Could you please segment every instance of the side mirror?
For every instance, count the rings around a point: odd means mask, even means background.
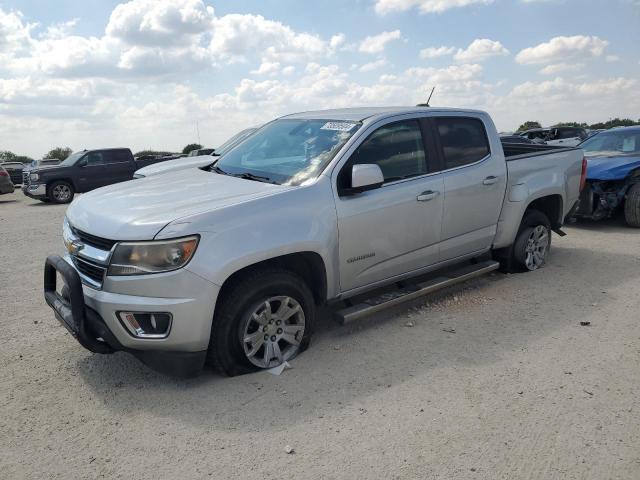
[[[77,167],[83,167],[87,165],[88,164],[88,160],[87,157],[84,157],[80,159],[76,164]]]
[[[358,164],[352,166],[351,177],[351,187],[343,190],[343,195],[352,195],[379,188],[384,184],[384,177],[380,167],[376,164]]]

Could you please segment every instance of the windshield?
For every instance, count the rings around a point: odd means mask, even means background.
[[[279,119],[265,125],[220,158],[212,169],[220,173],[247,177],[251,179],[289,185],[298,185],[317,176],[358,128],[361,124],[357,122],[337,121],[322,119]]]
[[[80,151],[82,152],[77,152],[72,154],[59,164],[61,166],[71,166],[75,164],[86,152],[84,151]]]
[[[640,154],[640,130],[635,129],[628,131],[609,131],[599,133],[583,142],[580,146],[588,155],[605,155]]]

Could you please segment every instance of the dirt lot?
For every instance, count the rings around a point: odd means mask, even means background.
[[[640,479],[640,232],[626,228],[620,220],[569,227],[567,238],[556,238],[549,265],[539,272],[519,275],[490,275],[356,325],[341,327],[328,318],[322,320],[311,348],[293,362],[294,368],[277,377],[264,373],[228,379],[207,372],[193,380],[177,380],[156,374],[126,354],[103,356],[86,353],[57,322],[42,298],[42,265],[46,254],[61,252],[61,223],[66,207],[47,205],[27,199],[20,192],[0,197],[0,477],[9,479],[36,478],[210,478],[229,479],[278,478],[607,479]],[[287,444],[296,452],[284,453]]]

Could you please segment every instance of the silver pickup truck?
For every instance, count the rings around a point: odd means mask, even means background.
[[[349,321],[384,307],[495,269],[528,271],[545,265],[553,231],[562,234],[561,225],[576,206],[586,171],[581,149],[528,145],[502,145],[490,116],[481,111],[410,107],[316,111],[290,115],[271,121],[207,168],[181,171],[102,188],[77,198],[68,209],[63,228],[66,255],[48,257],[45,266],[45,298],[59,319],[85,348],[95,352],[129,351],[153,368],[177,375],[195,375],[207,363],[229,376],[278,366],[309,346],[319,304],[332,303],[340,320]],[[367,299],[365,293],[393,285],[392,294]],[[56,284],[57,273],[63,277],[63,285]]]

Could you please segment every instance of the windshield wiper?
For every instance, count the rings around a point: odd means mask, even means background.
[[[211,166],[209,170],[219,174],[225,175],[229,175],[227,172],[221,169],[216,165],[215,164]]]
[[[242,172],[244,173],[234,174],[228,174],[230,175],[239,178],[262,182],[267,183],[276,184],[278,183],[274,181],[268,177],[256,175],[248,172]]]

